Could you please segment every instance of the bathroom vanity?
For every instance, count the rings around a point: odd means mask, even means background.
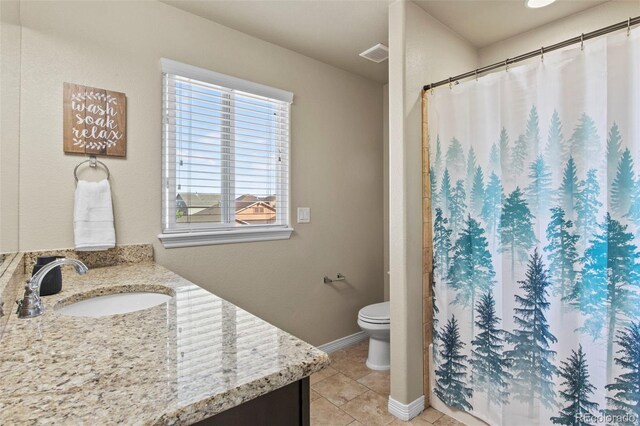
[[[201,288],[150,260],[90,269],[86,275],[78,276],[65,269],[62,293],[44,298],[45,312],[39,317],[22,320],[5,308],[0,344],[0,424],[47,423],[68,424],[169,424],[236,425],[309,425],[309,376],[329,364],[329,357],[323,352]],[[59,309],[79,301],[104,295],[137,292],[161,293],[172,297],[166,302],[150,308],[122,314],[94,317],[63,314]],[[4,280],[3,294],[14,293],[13,300],[20,298],[31,259],[25,255],[12,280]]]

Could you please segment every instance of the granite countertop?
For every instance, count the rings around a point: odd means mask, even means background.
[[[8,319],[0,345],[0,424],[188,424],[199,421],[310,375],[328,365],[330,360],[325,353],[216,296],[153,262],[131,264],[92,269],[83,277],[65,269],[63,290],[60,294],[44,297],[45,313],[34,319],[19,319],[13,313]],[[123,292],[155,291],[173,295],[168,303],[141,311],[99,318],[85,318],[66,316],[56,312],[55,307],[96,295]]]

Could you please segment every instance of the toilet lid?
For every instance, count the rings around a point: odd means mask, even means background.
[[[366,306],[359,311],[359,318],[366,322],[385,323],[390,321],[390,302],[384,302]]]

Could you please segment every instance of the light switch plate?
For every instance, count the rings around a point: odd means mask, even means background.
[[[297,223],[310,223],[310,208],[308,207],[298,207],[297,210]]]

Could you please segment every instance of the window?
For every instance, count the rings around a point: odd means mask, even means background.
[[[166,59],[162,59],[163,83],[162,113],[163,155],[163,195],[162,232],[159,237],[166,248],[289,238],[292,231],[289,221],[289,125],[290,107],[293,95],[289,92],[250,82]]]

